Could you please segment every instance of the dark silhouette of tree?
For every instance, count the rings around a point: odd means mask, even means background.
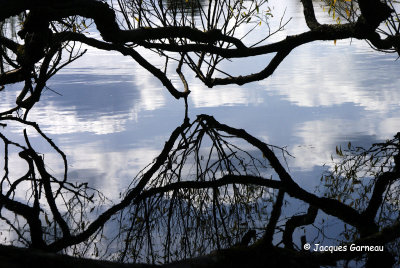
[[[185,77],[190,70],[208,87],[232,84],[240,85],[268,78],[295,47],[315,41],[353,38],[365,40],[377,50],[398,52],[399,36],[394,1],[365,0],[356,2],[332,1],[329,7],[348,19],[346,23],[321,24],[316,20],[312,0],[301,0],[308,31],[268,43],[270,37],[287,25],[282,19],[276,29],[260,33],[260,41],[249,44],[244,36],[237,36],[238,29],[249,22],[255,24],[249,31],[256,31],[259,23],[269,24],[270,13],[263,13],[264,0],[252,1],[154,1],[119,0],[114,3],[91,0],[34,0],[0,0],[0,17],[2,33],[0,40],[1,73],[0,82],[2,91],[15,82],[21,87],[14,106],[0,113],[1,128],[6,128],[8,124],[17,123],[38,133],[64,160],[64,175],[59,179],[47,169],[44,158],[33,147],[25,129],[23,142],[14,140],[5,132],[0,134],[4,149],[4,170],[0,186],[0,217],[16,238],[16,242],[32,249],[33,259],[44,265],[61,265],[63,261],[53,255],[40,255],[44,252],[62,252],[84,257],[90,254],[123,262],[145,262],[174,267],[318,267],[356,261],[369,267],[391,267],[399,258],[400,225],[398,212],[399,134],[387,142],[374,145],[369,149],[353,148],[350,143],[347,151],[337,147],[337,153],[342,159],[331,173],[322,175],[321,195],[307,191],[292,178],[284,163],[289,154],[284,149],[264,143],[244,130],[228,126],[207,115],[200,115],[194,120],[189,120],[187,99],[190,89]],[[157,158],[140,172],[119,202],[108,206],[106,198],[86,183],[76,184],[68,181],[67,155],[40,129],[38,124],[29,120],[29,112],[39,100],[48,80],[67,65],[83,56],[85,52],[80,49],[80,43],[103,50],[115,51],[129,57],[155,76],[175,99],[185,99],[185,121],[173,131]],[[338,245],[348,250],[329,252],[309,252],[306,247],[307,233],[298,242],[294,234],[300,228],[314,225],[319,212],[341,220],[344,227]],[[273,54],[266,67],[255,73],[234,75],[219,67],[220,63],[234,58],[247,58]],[[23,176],[15,178],[9,168],[9,152],[17,150],[27,169]],[[289,217],[282,213],[289,197],[307,205],[306,212]],[[157,52],[166,60],[163,71],[136,51],[138,47]],[[105,225],[110,222],[119,227],[116,236],[110,239],[104,237]],[[166,72],[173,67],[183,83],[179,86],[172,83]],[[3,255],[14,256],[22,249],[2,248]],[[95,26],[101,35],[97,40],[85,32]],[[18,200],[16,192],[27,187],[26,200]],[[23,27],[17,32],[11,24],[21,20]],[[374,249],[358,251],[350,250],[352,245]],[[382,24],[389,24],[388,34],[382,34]],[[96,266],[113,264],[86,261]],[[323,226],[316,226],[322,235],[326,234]],[[115,253],[110,248],[116,244],[120,247]],[[104,243],[111,247],[100,248]]]

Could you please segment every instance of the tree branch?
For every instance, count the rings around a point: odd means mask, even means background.
[[[144,68],[158,78],[171,94],[173,96],[177,99],[187,96],[191,92],[181,92],[177,90],[165,73],[160,70],[150,63],[137,52],[133,48],[129,48],[121,45],[108,43],[104,42],[91,38],[89,38],[82,34],[70,32],[64,32],[56,35],[57,39],[65,41],[78,41],[103,50],[113,51],[117,51],[126,56],[130,56]]]
[[[316,217],[318,212],[318,208],[311,206],[310,205],[306,214],[291,217],[286,223],[285,228],[282,239],[285,246],[285,248],[294,250],[293,241],[293,237],[294,230],[298,227],[311,224],[315,222],[314,221]]]
[[[249,175],[226,175],[221,178],[216,180],[210,181],[183,181],[172,183],[162,187],[153,188],[142,192],[135,200],[135,204],[136,203],[152,196],[162,193],[184,189],[196,189],[213,188],[220,187],[226,185],[232,184],[255,185],[262,186],[270,188],[278,189],[282,188],[282,184],[278,181]]]
[[[273,238],[278,220],[281,215],[281,211],[283,203],[285,192],[281,189],[280,189],[275,203],[272,210],[270,219],[266,228],[266,230],[262,239],[264,244],[272,245]]]

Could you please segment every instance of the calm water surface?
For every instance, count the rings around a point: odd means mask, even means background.
[[[374,142],[390,138],[400,129],[400,93],[398,89],[400,68],[395,56],[372,51],[366,43],[354,40],[331,42],[318,42],[302,46],[293,51],[272,76],[264,81],[243,86],[225,86],[209,89],[189,75],[191,93],[189,102],[191,119],[201,113],[212,114],[218,121],[243,129],[269,143],[285,147],[295,158],[289,159],[290,172],[307,188],[312,189],[318,184],[323,164],[329,164],[336,145],[347,144],[349,140],[356,145],[367,146]],[[144,166],[157,156],[172,130],[182,122],[184,113],[183,101],[176,101],[162,86],[160,82],[130,59],[117,54],[90,49],[84,57],[55,76],[49,83],[49,87],[61,95],[48,90],[44,93],[41,101],[31,113],[30,120],[37,121],[42,128],[68,156],[70,179],[88,182],[112,198],[117,198],[120,192]],[[292,18],[285,32],[274,37],[278,39],[287,34],[300,33],[306,29],[299,0],[288,4],[285,17]],[[267,61],[267,56],[225,65],[231,73],[240,73],[243,69],[254,71],[261,69]],[[62,161],[38,136],[33,142],[40,152],[46,153],[46,162],[49,168],[61,172]],[[14,101],[16,92],[10,91],[1,98],[1,108]],[[278,18],[285,9],[277,4],[269,3]],[[148,55],[152,62],[163,64],[157,55]],[[179,82],[176,75],[171,74],[172,81]],[[320,16],[324,15],[316,3]],[[20,133],[17,126],[13,131]]]

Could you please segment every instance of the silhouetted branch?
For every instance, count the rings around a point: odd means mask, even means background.
[[[362,214],[365,218],[367,220],[371,222],[373,222],[374,221],[377,214],[378,210],[382,204],[383,200],[383,195],[388,186],[396,180],[400,179],[400,175],[399,170],[394,171],[396,172],[386,172],[379,176],[375,183],[373,192],[370,200],[368,206]]]
[[[284,230],[282,239],[285,246],[285,248],[291,249],[293,250],[294,249],[293,242],[293,233],[296,228],[301,226],[313,224],[318,212],[318,210],[316,207],[310,206],[306,214],[294,216],[292,217],[288,220],[287,221],[285,225],[285,232]]]
[[[139,202],[146,198],[157,195],[158,194],[176,190],[185,189],[197,189],[214,188],[232,184],[242,184],[246,185],[251,184],[271,188],[278,189],[282,188],[282,184],[278,181],[255,176],[245,175],[226,175],[221,178],[211,181],[184,181],[173,183],[167,185],[162,187],[154,188],[145,191],[136,198],[135,197],[135,202]]]
[[[271,217],[270,218],[264,234],[262,243],[266,244],[267,245],[272,245],[273,238],[277,225],[279,218],[280,218],[283,204],[284,197],[285,193],[283,189],[280,189],[276,200],[271,213]]]

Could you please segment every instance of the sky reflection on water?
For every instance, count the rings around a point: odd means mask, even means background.
[[[193,77],[188,77],[191,91],[189,116],[194,119],[196,114],[205,113],[213,115],[221,122],[240,128],[271,144],[285,146],[295,158],[288,159],[293,176],[308,179],[304,182],[310,186],[318,184],[322,165],[330,162],[336,145],[345,144],[349,141],[356,145],[367,146],[374,142],[390,138],[400,129],[400,93],[397,89],[400,67],[395,60],[395,56],[374,52],[364,42],[344,40],[336,42],[319,42],[303,46],[295,50],[268,80],[239,87],[233,85],[209,89]],[[111,197],[118,197],[119,191],[128,184],[135,175],[158,154],[172,130],[182,122],[184,113],[183,101],[176,101],[156,79],[129,59],[120,55],[91,49],[82,59],[68,67],[50,81],[49,87],[60,94],[47,90],[38,104],[31,113],[29,119],[38,122],[44,132],[48,134],[68,156],[69,162],[70,179],[88,181]],[[40,147],[40,138],[35,138],[34,142],[41,152],[46,152],[47,165],[54,170],[61,170],[62,162],[51,157],[56,154],[49,148]],[[265,64],[266,56],[246,61],[248,65],[238,64],[227,67],[234,73],[243,71],[243,66],[260,69]],[[1,109],[15,100],[16,91],[1,95]],[[297,12],[287,28],[305,26],[300,15]],[[298,3],[287,10],[287,14],[300,9]],[[152,60],[157,60],[158,55],[147,55]],[[175,74],[171,80],[178,81]],[[275,11],[282,12],[278,5]]]

